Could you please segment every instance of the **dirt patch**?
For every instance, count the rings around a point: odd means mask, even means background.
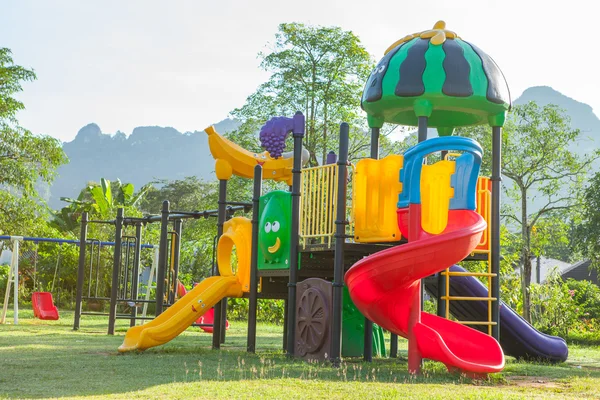
[[[508,383],[520,387],[543,388],[563,388],[566,386],[562,383],[554,381],[549,378],[545,377],[529,376],[510,376],[506,378]]]

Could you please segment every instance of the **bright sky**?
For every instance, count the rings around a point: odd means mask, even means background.
[[[268,75],[258,68],[257,54],[273,41],[278,23],[301,22],[318,25],[336,25],[357,34],[368,51],[378,60],[389,45],[406,34],[428,29],[439,19],[445,20],[449,29],[475,44],[492,56],[504,72],[514,98],[529,86],[548,85],[568,96],[590,105],[600,114],[600,48],[595,2],[588,0],[454,0],[396,1],[316,0],[191,1],[125,0],[84,1],[78,0],[7,0],[0,5],[0,46],[12,48],[15,63],[36,69],[38,80],[25,86],[25,92],[20,96],[28,109],[19,115],[20,124],[36,133],[45,133],[66,141],[71,140],[82,126],[95,121],[106,134],[120,130],[129,135],[134,127],[148,125],[171,126],[181,131],[200,130],[227,117],[229,111],[242,105],[245,100]]]

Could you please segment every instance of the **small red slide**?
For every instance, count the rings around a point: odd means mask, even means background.
[[[57,307],[54,305],[52,295],[50,292],[34,292],[32,295],[32,308],[33,306],[34,317],[44,320],[59,320],[59,315]]]
[[[196,321],[197,324],[214,324],[214,308],[212,308],[209,310]],[[180,298],[187,294],[187,290],[183,284],[179,280],[178,282],[177,293]],[[213,326],[201,326],[200,328],[205,332],[209,333],[213,333]],[[226,329],[229,330],[229,322],[230,321],[226,320]],[[196,284],[193,285],[196,286]]]

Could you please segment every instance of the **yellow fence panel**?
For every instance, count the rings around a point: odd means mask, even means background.
[[[331,247],[335,231],[336,205],[338,192],[337,175],[338,168],[336,163],[327,165],[303,169],[302,172],[302,179],[300,203],[300,230],[299,234],[302,245],[313,244],[324,244]]]

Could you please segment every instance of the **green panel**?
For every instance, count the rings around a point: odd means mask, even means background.
[[[400,76],[400,67],[404,60],[406,59],[408,51],[416,42],[419,38],[416,38],[405,44],[400,49],[394,56],[390,61],[390,62],[382,82],[382,90],[383,96],[395,96],[395,89],[398,83]]]
[[[353,303],[349,295],[348,289],[344,286],[343,301],[342,340],[342,357],[362,357],[364,349],[364,326],[365,318],[356,307]],[[380,357],[386,357],[385,341],[382,328],[373,323],[373,355]]]
[[[470,72],[469,77],[473,90],[473,96],[478,96],[486,99],[487,88],[488,84],[487,77],[484,72],[481,59],[474,51],[470,45],[459,39],[455,40],[462,48],[464,52],[464,57],[470,65]]]
[[[425,54],[426,66],[423,75],[423,81],[425,88],[425,92],[431,94],[437,93],[442,94],[442,88],[446,78],[446,74],[443,68],[443,62],[446,56],[442,45],[432,45],[430,41],[428,49]]]
[[[259,244],[258,265],[258,270],[288,269],[289,265],[291,236],[291,193],[284,191],[273,191],[261,197],[259,207],[259,229],[258,240]]]

